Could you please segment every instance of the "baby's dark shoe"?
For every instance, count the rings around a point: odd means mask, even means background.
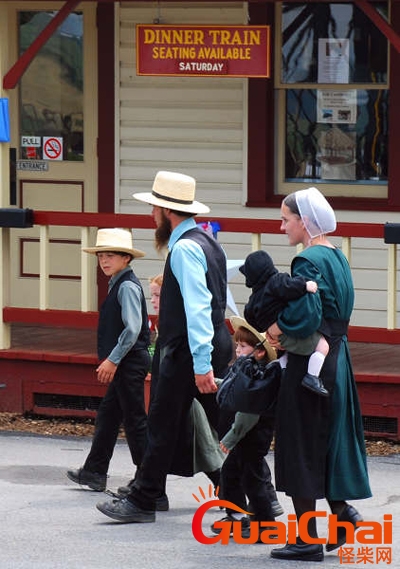
[[[325,397],[329,397],[329,392],[324,386],[320,378],[307,372],[302,381],[302,385],[306,388],[321,396]]]

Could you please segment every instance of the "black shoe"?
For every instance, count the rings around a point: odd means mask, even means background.
[[[243,517],[240,521],[242,526],[241,533],[242,537],[245,538],[249,537],[250,533],[250,521],[248,517]],[[222,522],[231,523],[230,530],[230,535],[233,536],[233,522],[238,522],[238,520],[228,513],[228,514],[217,522]],[[214,522],[211,526],[211,531],[216,534],[220,534],[222,530],[220,527],[216,527]]]
[[[298,543],[294,544],[287,544],[281,548],[273,549],[270,554],[272,558],[286,560],[309,561],[323,561],[324,556],[322,544],[311,544]]]
[[[347,504],[341,515],[337,517],[337,522],[350,522],[354,526],[355,530],[360,529],[356,526],[356,522],[363,521],[363,517],[361,515],[354,507]],[[326,551],[331,551],[345,544],[347,535],[346,534],[346,529],[342,527],[338,527],[337,532],[337,543],[326,543]]]
[[[169,511],[169,500],[167,495],[163,493],[163,495],[156,499],[156,511]],[[122,498],[126,497],[130,493],[134,480],[132,479],[126,486],[122,486],[117,489],[117,494]]]
[[[270,506],[271,504],[271,511],[273,518],[275,518],[283,514],[284,512],[283,508],[281,505],[278,501],[279,500],[273,500],[275,501],[271,501]],[[248,512],[254,512],[254,509],[251,503],[249,501],[247,508]]]
[[[148,523],[155,522],[155,511],[143,510],[131,502],[126,498],[121,498],[123,499],[99,503],[96,506],[98,510],[107,516],[117,521],[124,523]]]
[[[71,470],[67,471],[67,477],[74,482],[83,486],[87,486],[93,490],[98,491],[104,491],[106,488],[107,478],[107,474],[101,474],[88,471],[83,468],[80,468],[76,470]]]
[[[324,386],[320,378],[307,372],[302,381],[302,385],[308,389],[321,396],[325,397],[329,397],[329,392]]]
[[[167,495],[165,494],[163,494],[163,495],[156,499],[156,511],[168,511],[169,509],[169,500]]]
[[[280,503],[276,500],[271,502],[271,507],[273,515],[275,518],[282,515],[284,512],[284,510]]]

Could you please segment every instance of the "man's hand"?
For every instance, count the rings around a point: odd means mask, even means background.
[[[212,369],[208,373],[204,374],[195,374],[195,382],[198,389],[201,393],[213,393],[217,391],[217,386],[214,380],[214,375]]]
[[[106,358],[98,367],[96,370],[97,374],[97,378],[100,383],[109,383],[113,380],[115,373],[117,369],[117,365]]]

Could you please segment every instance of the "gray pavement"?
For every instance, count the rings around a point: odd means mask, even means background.
[[[220,544],[204,545],[194,539],[191,526],[193,516],[199,504],[192,495],[201,497],[199,488],[208,489],[208,479],[201,473],[192,478],[169,477],[167,488],[171,506],[170,511],[158,513],[155,524],[119,524],[104,516],[95,507],[97,502],[109,499],[105,494],[83,489],[66,479],[65,470],[82,465],[90,446],[90,438],[61,438],[0,432],[0,569],[126,569],[176,569],[180,567],[187,569],[234,569],[275,567],[279,569],[302,567],[339,567],[345,564],[334,551],[326,555],[323,563],[286,562],[270,559],[269,552],[275,546],[262,544],[242,545],[231,542],[226,547]],[[400,454],[386,457],[372,457],[368,458],[373,497],[353,504],[362,512],[365,520],[373,520],[382,523],[384,514],[393,514],[392,566],[400,568]],[[126,444],[123,440],[117,443],[110,469],[108,486],[112,491],[132,478],[132,468]],[[374,561],[361,561],[358,557],[345,565],[370,567],[387,566],[389,561],[376,561],[376,546],[372,546]],[[204,514],[203,533],[212,536],[208,526],[222,515],[218,508],[211,508]],[[286,511],[278,520],[287,523],[287,514],[292,512],[290,499],[279,493],[279,498]],[[326,520],[320,522],[320,537],[326,537]],[[318,503],[318,509],[325,510],[325,501]],[[353,553],[357,556],[360,545],[356,544]],[[273,454],[267,459],[273,468]]]

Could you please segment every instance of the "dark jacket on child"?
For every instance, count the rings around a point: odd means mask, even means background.
[[[276,269],[270,256],[267,252],[260,250],[248,255],[243,266],[239,269],[246,278],[245,285],[253,290],[246,305],[244,311],[244,317],[249,324],[259,331],[264,332],[277,320],[279,314],[285,307],[290,300],[297,299],[306,293],[306,279],[300,276],[292,277],[287,273],[281,273]]]
[[[225,499],[244,509],[251,508],[254,521],[273,521],[274,517],[272,509],[272,503],[277,501],[276,491],[272,483],[271,471],[266,459],[273,438],[275,418],[272,408],[271,412],[264,415],[238,413],[222,411],[227,429],[221,441],[227,444],[236,438],[236,444],[226,457],[222,467],[220,481],[220,495]],[[258,362],[253,358],[245,358],[253,361],[253,365],[261,371],[265,369],[267,362]],[[243,422],[247,417],[248,427]],[[231,510],[227,509],[227,513],[233,513]]]

